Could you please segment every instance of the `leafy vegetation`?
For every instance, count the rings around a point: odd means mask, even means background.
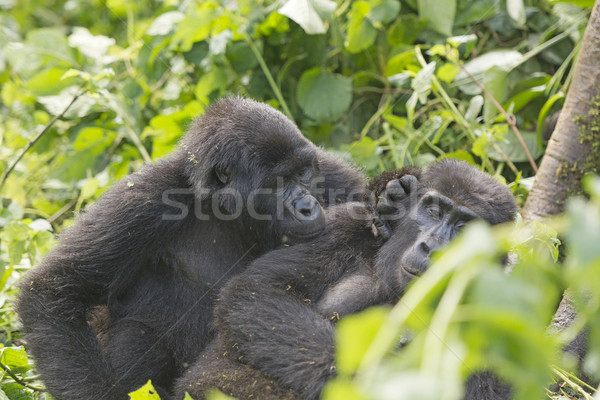
[[[9,302],[15,297],[14,282],[52,246],[55,235],[71,223],[74,215],[118,179],[172,150],[190,122],[214,99],[227,94],[239,94],[262,100],[284,111],[311,140],[361,165],[369,175],[407,164],[425,165],[440,157],[458,158],[476,165],[510,185],[521,203],[528,193],[536,161],[544,154],[543,122],[559,107],[571,80],[573,63],[593,1],[473,0],[355,0],[219,1],[50,0],[0,0],[0,229],[0,363],[0,399],[46,398],[19,339],[19,324]],[[556,233],[542,227],[518,227],[495,231],[476,225],[452,246],[394,310],[373,310],[340,323],[340,376],[328,387],[327,399],[384,398],[404,392],[410,398],[455,398],[467,373],[487,366],[514,384],[521,398],[540,398],[553,372],[577,384],[561,371],[573,369],[554,351],[588,321],[595,339],[600,335],[597,300],[590,284],[599,280],[598,182],[589,183],[595,199],[587,205],[577,203],[555,227],[572,245],[564,261],[557,263]],[[564,287],[591,289],[592,298],[576,296],[582,315],[576,327],[559,338],[544,335],[558,295]],[[499,272],[498,255],[510,250],[519,254],[520,263],[510,277]],[[399,354],[388,354],[399,327],[410,327],[414,340]],[[600,348],[592,350],[588,365],[597,374]],[[353,323],[368,327],[359,338],[349,334]]]

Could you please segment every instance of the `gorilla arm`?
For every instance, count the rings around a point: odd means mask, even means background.
[[[331,285],[335,284],[345,272],[370,271],[369,262],[374,259],[377,248],[381,246],[381,239],[373,237],[370,227],[370,221],[351,219],[341,214],[329,226],[330,231],[320,237],[319,242],[302,244],[274,251],[257,260],[242,274],[231,279],[221,292],[219,301],[215,309],[215,324],[224,351],[237,350],[241,361],[265,373],[283,386],[292,389],[304,399],[317,399],[326,381],[335,375],[334,352],[334,323],[319,313],[320,309],[314,306]],[[337,295],[330,295],[332,305],[337,305]]]
[[[81,398],[81,387],[85,385],[87,393],[93,393],[99,399],[115,381],[110,368],[102,354],[95,332],[86,321],[92,307],[106,302],[130,284],[139,270],[155,261],[148,258],[147,253],[159,258],[156,248],[161,248],[159,242],[177,228],[180,221],[164,221],[160,216],[167,211],[161,199],[162,192],[172,185],[184,185],[180,177],[171,172],[177,170],[168,165],[166,161],[150,166],[118,183],[100,198],[97,203],[79,217],[77,223],[63,235],[58,245],[44,260],[41,265],[23,279],[18,306],[18,312],[24,324],[28,346],[35,358],[37,367],[45,378],[45,382],[50,392],[61,399]],[[163,180],[157,181],[156,176],[161,176]]]

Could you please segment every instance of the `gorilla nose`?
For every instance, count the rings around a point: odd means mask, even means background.
[[[321,213],[321,207],[318,201],[314,197],[310,195],[306,195],[299,199],[295,202],[294,207],[295,212],[298,217],[304,220],[313,220],[319,217]]]

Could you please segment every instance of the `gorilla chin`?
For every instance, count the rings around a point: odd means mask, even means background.
[[[319,236],[326,229],[326,221],[325,214],[318,203],[312,215],[299,217],[294,214],[296,220],[284,228],[283,242],[292,242],[297,243],[309,241]]]

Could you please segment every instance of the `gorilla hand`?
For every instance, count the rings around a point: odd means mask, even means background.
[[[408,197],[412,194],[416,194],[418,179],[413,175],[406,174],[396,179],[390,180],[386,185],[384,190],[377,195],[376,210],[376,216],[373,221],[373,232],[375,236],[380,236],[387,240],[390,237],[393,223],[400,218],[404,216],[402,210],[404,207],[399,203]]]

